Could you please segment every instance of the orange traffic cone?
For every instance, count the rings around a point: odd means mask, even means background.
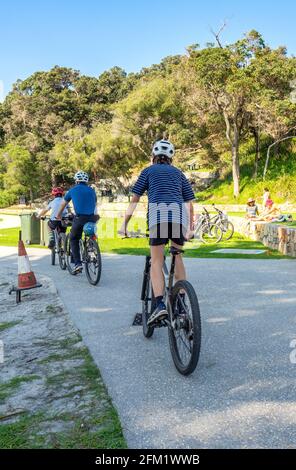
[[[31,266],[24,244],[22,240],[19,240],[18,245],[18,289],[29,289],[37,287],[37,283],[35,275],[31,268]]]
[[[21,239],[21,232],[19,232],[18,253],[18,287],[14,287],[14,286],[10,289],[9,294],[16,291],[16,301],[17,303],[21,302],[21,291],[41,287],[41,284],[37,283],[37,281],[34,273],[32,270],[30,262],[23,242]]]

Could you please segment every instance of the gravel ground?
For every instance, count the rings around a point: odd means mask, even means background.
[[[54,284],[48,277],[40,276],[42,287],[22,294],[22,303],[16,306],[15,295],[8,296],[8,287],[15,279],[15,272],[3,269],[0,276],[0,338],[3,343],[4,361],[0,366],[1,373],[0,390],[0,448],[19,447],[78,447],[123,446],[123,441],[118,421],[97,369],[67,311],[58,296]]]

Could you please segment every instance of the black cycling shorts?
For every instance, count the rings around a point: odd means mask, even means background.
[[[58,220],[49,220],[48,222],[48,226],[51,232],[57,228],[59,229],[59,231],[64,233],[66,232],[66,228],[62,223],[62,221]]]
[[[154,226],[149,229],[149,242],[150,246],[155,246],[166,245],[170,241],[171,241],[180,246],[183,246],[186,240],[185,237],[186,231],[186,227],[181,224],[169,222],[167,223],[161,223]]]

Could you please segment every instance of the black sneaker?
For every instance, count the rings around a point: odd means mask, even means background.
[[[82,264],[76,264],[73,269],[72,273],[75,274],[81,273],[83,269]]]
[[[163,302],[161,302],[151,315],[147,323],[148,326],[159,321],[166,319],[168,316],[168,314],[165,303]]]

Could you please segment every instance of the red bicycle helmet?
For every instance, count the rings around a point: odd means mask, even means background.
[[[60,187],[54,187],[53,189],[52,187],[52,191],[51,194],[56,197],[56,196],[60,195],[61,197],[64,193],[64,190]]]

